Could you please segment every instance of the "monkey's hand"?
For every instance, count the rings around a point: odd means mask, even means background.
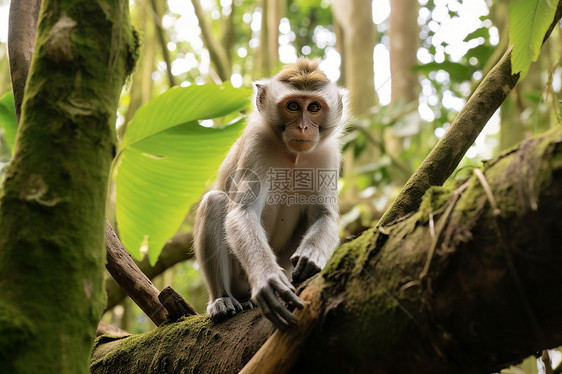
[[[320,271],[326,264],[327,260],[318,250],[312,251],[301,251],[297,250],[294,255],[290,259],[293,265],[294,269],[292,275],[293,281],[298,284],[309,278]]]
[[[258,303],[261,308],[264,315],[280,330],[285,331],[290,327],[296,325],[297,320],[288,309],[281,301],[282,300],[295,307],[301,309],[305,306],[296,294],[295,289],[291,284],[281,269],[278,273],[264,273],[263,279],[258,279],[252,286],[253,299]]]

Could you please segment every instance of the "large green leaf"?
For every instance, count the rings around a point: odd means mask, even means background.
[[[532,62],[537,60],[545,34],[553,20],[558,2],[553,0],[516,0],[509,5],[509,36],[510,42],[513,46],[513,50],[511,58],[512,68],[512,74],[521,72],[521,77],[525,76]]]
[[[118,155],[116,183],[116,214],[121,241],[132,256],[139,260],[147,252],[151,264],[155,263],[164,244],[177,230],[191,205],[200,197],[206,185],[215,174],[229,147],[238,138],[245,121],[240,118],[225,128],[206,128],[198,124],[200,120],[222,117],[248,107],[250,91],[229,86],[203,85],[204,86],[176,87],[153,99],[138,110],[128,126]]]
[[[17,120],[15,111],[15,107],[13,94],[11,91],[0,97],[0,125],[4,130],[4,135],[12,153],[13,153],[15,145],[16,134],[17,126]]]

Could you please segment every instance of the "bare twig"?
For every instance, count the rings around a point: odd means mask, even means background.
[[[166,65],[166,71],[168,78],[170,88],[176,85],[174,77],[171,70],[171,61],[162,24],[162,18],[156,0],[151,0],[152,18],[154,22],[156,35],[161,46],[162,53],[164,61]]]
[[[227,54],[223,47],[214,34],[203,10],[200,3],[200,0],[191,0],[201,29],[203,41],[209,52],[212,61],[220,78],[223,82],[230,79],[231,69]]]

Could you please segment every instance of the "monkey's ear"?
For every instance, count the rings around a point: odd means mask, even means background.
[[[349,102],[349,91],[346,89],[342,87],[338,87],[338,112],[339,110],[341,116],[347,115],[347,113]]]
[[[267,86],[265,83],[261,82],[258,82],[254,83],[256,90],[256,105],[257,108],[260,113],[265,106],[267,90]]]

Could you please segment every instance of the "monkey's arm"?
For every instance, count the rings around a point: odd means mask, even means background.
[[[306,232],[299,246],[291,258],[291,261],[294,267],[293,274],[293,281],[299,283],[305,280],[320,271],[326,264],[339,242],[337,219],[337,208],[330,206],[322,206],[313,208],[316,210],[312,223]]]
[[[226,225],[227,239],[230,247],[246,272],[252,291],[252,299],[256,301],[262,309],[263,314],[279,329],[284,330],[290,326],[296,324],[296,320],[289,310],[284,306],[279,297],[286,302],[298,308],[304,308],[303,304],[296,294],[294,288],[289,281],[282,268],[277,264],[275,256],[267,241],[267,237],[260,221],[260,202],[256,201],[249,205],[232,202],[233,206],[229,211],[226,218]]]

